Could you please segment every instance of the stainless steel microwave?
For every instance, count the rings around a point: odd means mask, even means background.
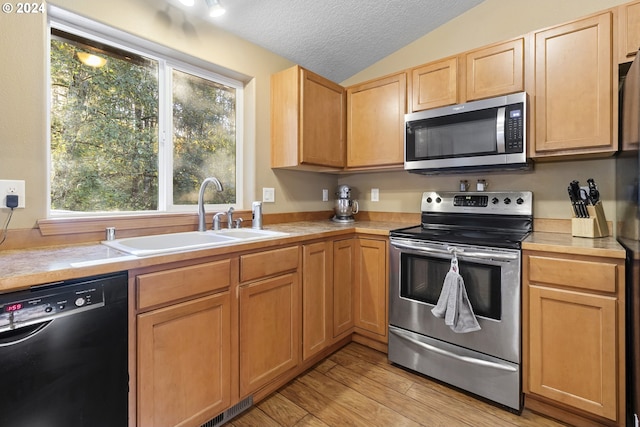
[[[418,173],[467,172],[481,170],[502,170],[527,169],[529,165],[527,161],[527,92],[513,94],[413,113],[405,115],[405,170]]]

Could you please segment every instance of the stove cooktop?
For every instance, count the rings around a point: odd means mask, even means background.
[[[481,246],[519,249],[523,240],[532,232],[532,192],[424,192],[422,198],[422,224],[391,231],[391,237],[400,237],[445,243],[463,244]]]

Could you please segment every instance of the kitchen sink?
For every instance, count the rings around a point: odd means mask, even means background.
[[[223,230],[198,232],[198,231],[145,236],[103,241],[102,244],[136,256],[141,256],[175,252],[197,249],[202,249],[233,244],[285,236],[287,233],[265,230],[241,229],[227,229]]]

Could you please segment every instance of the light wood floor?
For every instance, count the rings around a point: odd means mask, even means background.
[[[385,354],[355,343],[351,343],[246,412],[227,423],[225,427],[307,427],[370,426],[393,427],[407,426],[478,427],[511,427],[515,426],[538,427],[558,427],[564,425],[526,410],[519,416],[428,379],[389,364]]]

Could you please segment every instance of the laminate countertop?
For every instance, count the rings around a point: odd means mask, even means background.
[[[305,221],[267,225],[265,229],[288,233],[288,236],[211,248],[140,257],[131,255],[108,247],[97,242],[64,246],[41,247],[30,249],[0,251],[0,292],[22,289],[30,286],[120,271],[160,265],[175,262],[230,254],[238,252],[262,250],[288,244],[294,244],[315,239],[322,239],[353,235],[355,233],[382,236],[388,236],[391,230],[414,225],[403,222],[371,221],[357,221],[351,224],[340,224],[326,220],[322,221]],[[595,239],[573,237],[567,234],[534,232],[522,244],[523,249],[619,258],[625,258],[625,250],[611,237]]]
[[[103,245],[99,242],[61,246],[41,247],[30,249],[0,251],[0,292],[16,290],[39,284],[43,284],[113,272],[160,265],[168,263],[229,254],[237,252],[261,250],[288,244],[295,244],[305,241],[351,235],[355,233],[383,236],[388,236],[390,230],[414,225],[400,222],[372,221],[359,221],[349,224],[342,224],[326,221],[304,221],[269,225],[265,225],[265,229],[288,233],[288,236],[211,248],[140,257],[131,255]]]

